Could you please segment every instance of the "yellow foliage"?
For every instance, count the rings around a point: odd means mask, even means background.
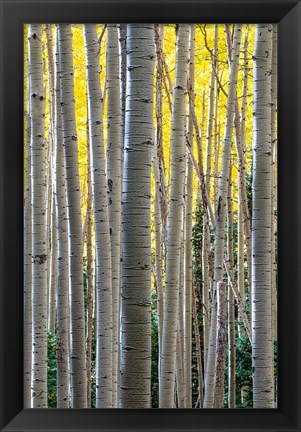
[[[78,24],[72,26],[76,118],[79,152],[78,154],[82,203],[82,213],[83,221],[86,213],[87,197],[87,104],[86,65],[83,26]],[[202,139],[203,156],[206,154],[206,140],[208,117],[210,82],[212,67],[211,55],[205,44],[205,33],[208,46],[213,50],[214,42],[214,24],[196,24],[195,62],[195,109],[199,123],[201,122],[203,106],[203,94],[205,105],[205,123],[199,127],[203,130]],[[170,178],[170,140],[171,112],[169,100],[172,101],[172,91],[174,79],[176,55],[176,26],[169,24],[164,27],[163,50],[169,76],[164,72],[163,99],[162,109],[163,113],[162,123],[163,131],[163,150],[166,173],[166,182],[169,186]],[[254,25],[243,25],[242,47],[247,33],[248,39],[249,89],[247,99],[246,122],[246,154],[247,170],[250,170],[251,156],[252,124],[252,56],[254,48]],[[218,62],[217,71],[220,83],[227,94],[228,88],[229,69],[228,62],[228,53],[224,25],[219,25],[218,46]],[[46,43],[46,35],[43,31],[44,80],[46,99],[46,116],[45,123],[46,127],[45,138],[49,145],[51,140],[50,129],[50,100],[48,62],[48,55]],[[213,132],[217,130],[220,136],[219,169],[221,168],[221,159],[226,112],[227,99],[222,90],[219,90],[217,116],[214,122]],[[107,100],[105,88],[106,70],[106,32],[104,32],[100,49],[100,58],[101,72],[100,77],[104,100],[103,128],[105,145],[106,147],[107,127]],[[27,38],[28,26],[24,24],[24,106],[26,112],[28,100],[28,43]],[[237,210],[238,182],[238,163],[234,141],[235,137],[233,132],[232,170],[234,211]],[[237,90],[239,105],[241,107],[241,98],[243,87],[243,77],[244,73],[242,48],[241,53]],[[198,190],[198,181],[195,172],[193,183],[194,187],[193,198],[195,204]],[[152,202],[154,197],[154,179],[152,174],[151,186],[152,192]],[[98,35],[102,34],[103,25],[98,25]],[[197,153],[196,144],[194,139],[193,147],[197,161]],[[55,44],[55,35],[54,26],[52,26],[53,44]],[[156,126],[155,111],[154,106],[154,127]],[[26,117],[24,123],[24,132],[26,129]],[[211,188],[211,198],[213,198],[213,188]],[[218,138],[214,134],[213,141]]]

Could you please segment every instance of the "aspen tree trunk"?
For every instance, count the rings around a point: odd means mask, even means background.
[[[158,330],[158,379],[160,382],[160,370],[162,347],[163,308],[163,283],[162,279],[163,275],[162,252],[162,239],[165,244],[165,224],[164,220],[166,200],[165,199],[165,182],[163,158],[162,125],[162,84],[163,80],[162,61],[161,57],[162,53],[162,42],[164,26],[157,24],[155,26],[155,41],[157,61],[156,86],[156,139],[155,146],[154,169],[155,190],[154,211],[155,235],[155,254],[156,276],[157,300]],[[162,235],[161,235],[161,225],[162,227]]]
[[[252,187],[253,195],[252,216],[253,214],[252,227],[253,234],[252,251],[253,260],[252,271],[252,357],[253,381],[253,408],[274,408],[273,347],[271,321],[271,288],[272,284],[271,271],[271,194],[272,187],[271,170],[272,155],[271,150],[271,75],[272,43],[272,25],[258,24],[255,29],[254,76],[254,110],[253,143],[253,183]]]
[[[193,284],[192,291],[192,304],[193,312],[194,330],[196,350],[197,365],[198,375],[198,380],[199,402],[199,407],[202,408],[203,406],[203,370],[202,359],[201,344],[199,328],[198,319],[197,309],[196,296],[196,292],[195,287]]]
[[[66,191],[66,172],[64,156],[61,109],[60,104],[60,72],[59,57],[58,34],[56,32],[56,59],[55,63],[56,69],[55,75],[54,94],[55,156],[55,163],[54,167],[55,171],[55,181],[54,185],[56,212],[57,250],[57,274],[55,275],[57,287],[56,300],[56,326],[57,348],[56,358],[57,360],[57,408],[69,408],[69,286],[68,263],[68,223]]]
[[[109,206],[109,215],[111,242],[112,266],[112,285],[113,307],[113,352],[112,375],[113,379],[112,400],[113,407],[117,407],[117,387],[119,347],[119,318],[120,278],[121,236],[121,196],[122,144],[122,121],[120,109],[119,64],[118,30],[116,25],[108,25],[107,30],[107,80],[108,102],[107,117],[108,121],[107,152],[107,175]]]
[[[161,220],[160,216],[159,195],[159,185],[158,170],[157,161],[155,158],[154,162],[155,166],[154,168],[155,176],[155,193],[154,212],[155,234],[155,255],[156,277],[157,301],[158,330],[158,378],[160,381],[160,368],[162,344],[162,335],[163,313],[163,295],[162,272],[162,260],[161,237],[161,226],[160,224]]]
[[[236,371],[235,334],[235,318],[234,297],[229,280],[228,287],[228,408],[235,408],[236,402],[236,385],[235,381]],[[228,227],[228,234],[227,238],[228,246],[228,256],[230,264],[232,269],[234,268],[234,256],[233,233],[233,219],[232,202],[233,198],[232,189],[232,169],[230,166],[229,190],[228,188],[227,207],[228,215],[227,219]]]
[[[216,344],[216,329],[217,315],[216,292],[216,286],[217,282],[222,280],[223,276],[224,235],[224,231],[226,211],[226,201],[228,188],[230,164],[233,122],[235,109],[237,76],[238,76],[239,52],[242,25],[238,24],[234,26],[234,33],[233,48],[231,58],[231,63],[228,92],[227,111],[222,160],[222,169],[219,183],[218,200],[216,215],[214,263],[214,282],[212,304],[208,355],[205,382],[205,393],[204,408],[212,408],[214,403],[215,364]]]
[[[28,78],[28,111],[25,118],[26,120],[26,180],[24,215],[24,408],[31,408],[31,392],[32,346],[32,220],[31,197],[31,129],[30,106],[30,98],[31,92]],[[29,74],[30,65],[28,60],[27,73]]]
[[[208,219],[206,213],[203,218],[203,232],[201,252],[202,260],[202,308],[203,330],[203,348],[204,374],[205,374],[208,351],[209,332],[210,324],[210,303],[209,296],[210,284],[210,280],[207,245],[206,231],[208,235],[208,229],[205,230],[204,228],[208,223]],[[199,140],[197,140],[198,160],[198,169],[199,173],[203,173],[203,169],[202,146],[204,131],[205,119],[205,91],[203,91],[202,106],[202,118],[200,128],[200,133]],[[197,192],[201,194],[201,189]],[[203,398],[203,393],[201,395]],[[200,402],[202,399],[200,397]],[[190,115],[192,114],[190,111]]]
[[[192,210],[193,188],[193,168],[191,160],[187,154],[186,171],[186,192],[185,239],[185,282],[184,286],[185,296],[185,310],[184,333],[184,372],[185,394],[185,408],[192,408],[192,376],[191,372],[192,364]],[[189,85],[192,92],[194,91],[194,68],[195,46],[195,25],[191,25],[190,34],[190,52],[189,75]],[[193,149],[193,124],[192,115],[190,112],[188,127],[188,137],[190,145]]]
[[[243,304],[245,301],[245,279],[244,268],[245,264],[244,251],[244,232],[246,237],[248,236],[251,241],[250,219],[247,201],[245,176],[246,174],[245,155],[246,151],[246,111],[248,87],[248,75],[249,71],[248,60],[248,33],[246,33],[244,45],[244,69],[243,90],[241,106],[240,125],[236,124],[236,147],[239,160],[239,166],[238,173],[239,177],[238,186],[238,242],[237,269],[237,280],[238,288]],[[244,334],[244,327],[239,324],[238,328],[239,338]],[[249,257],[248,266],[248,283],[250,280],[250,259]],[[249,303],[250,301],[250,284],[249,282],[248,289]],[[243,321],[243,318],[238,314],[239,321]],[[249,245],[247,249],[251,249]],[[246,390],[242,389],[242,393]],[[234,120],[238,122],[238,119]],[[237,133],[239,129],[240,133]]]
[[[185,408],[185,391],[184,380],[183,359],[184,354],[183,350],[183,346],[181,346],[181,335],[178,329],[177,336],[177,346],[176,359],[177,357],[176,366],[176,387],[177,399],[177,403],[176,407],[179,408]]]
[[[175,78],[171,132],[171,176],[170,207],[168,219],[167,249],[166,266],[166,276],[163,333],[161,375],[159,393],[159,402],[160,408],[173,408],[173,403],[175,376],[176,342],[177,332],[176,324],[178,313],[179,291],[179,271],[181,242],[179,236],[182,222],[183,192],[183,185],[185,177],[185,117],[186,111],[185,106],[187,79],[189,40],[190,26],[179,24],[177,31],[177,52]]]
[[[210,301],[209,297],[210,285],[210,277],[207,245],[208,241],[208,218],[205,212],[203,219],[203,226],[202,249],[202,304],[203,326],[203,343],[204,373],[205,375],[207,361],[208,351],[209,336],[210,322]],[[203,172],[202,159],[202,146],[204,130],[205,120],[205,91],[203,92],[202,109],[202,116],[200,138],[200,142],[197,147],[198,147],[198,164],[199,172]],[[202,392],[200,400],[203,399],[203,394]],[[209,254],[212,253],[210,249]]]
[[[245,285],[244,264],[244,232],[247,237],[249,229],[246,225],[250,225],[250,220],[249,211],[244,210],[244,206],[248,207],[246,199],[246,186],[245,182],[246,168],[245,163],[246,141],[246,111],[248,87],[248,75],[249,71],[248,62],[248,39],[246,34],[244,46],[244,71],[243,90],[241,106],[240,136],[236,134],[237,141],[236,142],[239,146],[239,137],[240,139],[241,156],[239,158],[239,168],[238,172],[239,176],[238,187],[238,255],[237,259],[238,265],[238,275],[237,277],[238,287],[243,303],[245,299],[245,290],[244,283]],[[241,316],[239,321],[242,321]]]
[[[249,71],[248,62],[248,33],[246,33],[244,45],[244,68],[243,89],[240,120],[240,125],[238,125],[238,117],[236,120],[236,147],[239,160],[238,202],[238,254],[237,259],[238,273],[237,278],[238,288],[241,298],[244,304],[246,299],[245,290],[245,283],[244,268],[245,264],[244,253],[244,232],[246,237],[250,235],[250,219],[247,202],[245,177],[246,173],[245,159],[246,145],[246,111],[248,87],[248,75]],[[244,333],[244,329],[242,325],[238,325],[238,330],[240,338]],[[248,272],[248,283],[250,280],[250,259],[249,257]],[[248,284],[248,296],[250,301],[250,284]],[[243,321],[242,316],[238,315],[239,321]]]
[[[162,236],[164,255],[166,254],[167,220],[167,198],[166,196],[167,190],[165,178],[165,171],[163,151],[163,140],[162,133],[163,135],[162,120],[162,96],[163,74],[163,63],[162,59],[163,53],[162,41],[164,34],[164,26],[157,24],[155,27],[155,38],[157,61],[156,86],[156,119],[157,123],[156,128],[157,159],[159,184],[158,184],[160,196],[158,196],[160,204],[162,231]]]
[[[202,244],[202,302],[203,324],[204,346],[204,376],[206,372],[208,353],[209,343],[210,321],[210,301],[209,297],[210,283],[210,279],[208,265],[208,255],[206,237],[205,239],[206,234],[204,231],[206,228],[203,228],[203,233]],[[204,215],[203,222],[203,227],[204,227],[208,221],[207,217]]]
[[[272,54],[272,64],[271,87],[271,95],[272,99],[271,106],[271,134],[272,156],[272,192],[271,215],[271,252],[272,284],[272,329],[273,339],[277,339],[277,285],[276,281],[277,275],[276,246],[276,239],[275,237],[277,229],[277,225],[275,219],[275,209],[277,209],[277,165],[277,96],[278,92],[277,85],[277,44],[278,40],[277,33],[277,24],[273,24]]]
[[[215,370],[216,379],[214,391],[214,408],[224,408],[224,388],[225,366],[226,344],[226,336],[227,314],[227,308],[226,285],[224,282],[219,281],[217,285],[217,336],[216,343],[217,347],[216,352],[216,372]]]
[[[242,144],[240,117],[238,102],[236,98],[235,107],[235,115],[234,119],[235,131],[235,140],[237,153],[239,161],[239,181],[240,185],[241,199],[243,214],[243,218],[246,242],[247,261],[248,267],[248,293],[250,308],[250,310],[252,305],[251,296],[252,263],[252,240],[250,219],[247,199],[246,184],[246,168],[244,152]],[[243,90],[242,113],[244,117],[243,121],[245,121],[245,117],[246,103],[248,70],[247,51],[247,39],[246,37],[244,47],[244,83]],[[226,28],[229,57],[232,50],[232,41],[230,28],[228,24]]]
[[[155,26],[155,41],[157,62],[156,83],[156,135],[154,163],[155,196],[154,201],[155,244],[156,287],[157,289],[157,305],[158,327],[158,379],[160,383],[160,371],[162,347],[163,308],[163,283],[162,279],[163,275],[162,250],[162,240],[165,245],[165,213],[166,200],[165,191],[165,183],[162,134],[162,86],[163,80],[162,61],[161,57],[162,53],[162,42],[164,26],[157,24]],[[161,233],[161,226],[162,228],[162,236]]]
[[[63,140],[66,171],[69,247],[69,267],[70,289],[71,293],[70,298],[70,342],[71,408],[85,408],[87,403],[86,365],[85,352],[85,328],[84,305],[83,274],[83,256],[81,209],[81,204],[78,161],[78,154],[77,135],[75,113],[74,90],[71,25],[67,24],[58,24],[58,31],[60,78],[60,101],[62,117]]]
[[[177,326],[178,326],[177,337],[176,367],[177,400],[178,402],[178,408],[185,408],[186,384],[184,380],[184,313],[184,304],[185,300],[184,293],[184,258],[185,228],[186,225],[185,220],[185,204],[183,207],[183,218],[180,236],[181,238],[180,262],[179,271],[179,302],[178,315]],[[185,185],[184,183],[184,188],[183,195],[185,195]]]
[[[206,141],[206,173],[205,182],[208,196],[210,200],[211,180],[212,158],[212,136],[215,107],[215,72],[217,64],[218,42],[218,27],[217,23],[214,27],[214,49],[211,53],[212,65],[211,77],[210,81],[209,102],[208,123]],[[209,318],[210,320],[209,311],[210,305],[209,301],[210,281],[210,273],[208,268],[211,251],[208,251],[208,240],[206,241],[210,236],[209,231],[209,226],[208,217],[205,211],[204,218],[203,257],[203,267],[204,271],[203,278],[204,290],[203,288],[204,300],[205,314],[204,330],[205,340],[204,358],[205,370],[207,365],[208,356],[209,338],[210,327]],[[211,285],[211,292],[212,290],[212,283]]]
[[[49,292],[48,318],[48,328],[53,335],[55,332],[56,308],[56,275],[57,253],[57,244],[56,215],[55,201],[54,190],[54,184],[52,188],[51,209],[50,215],[51,217],[51,224],[50,228],[51,236],[50,262]],[[52,172],[52,181],[55,182],[54,175],[53,169]]]
[[[220,123],[218,123],[215,128],[216,129],[215,136],[215,156],[214,167],[214,171],[213,178],[214,176],[213,188],[214,204],[214,208],[217,209],[217,202],[218,188],[218,184],[219,168],[218,168],[220,149],[220,140],[221,142],[220,135]],[[218,94],[217,97],[218,99]],[[217,105],[217,100],[216,103]]]
[[[92,203],[93,199],[92,192],[91,163],[91,154],[89,142],[89,131],[88,118],[87,121],[87,187],[88,191],[87,198],[87,238],[86,242],[87,252],[87,309],[86,352],[87,376],[87,407],[91,408],[91,372],[92,350],[93,321],[93,307],[94,285],[93,253],[92,248],[93,248],[92,241]]]
[[[238,241],[237,264],[238,270],[237,277],[238,290],[242,300],[245,304],[244,284],[245,280],[244,275],[244,236],[243,219],[243,215],[241,199],[240,183],[239,182],[238,193]],[[242,337],[243,327],[240,323],[238,326],[239,337]],[[238,319],[241,323],[242,318],[239,314]]]
[[[46,242],[46,179],[45,175],[46,171],[45,120],[45,101],[43,79],[42,36],[42,25],[34,24],[29,26],[29,61],[30,95],[31,141],[31,163],[32,187],[31,191],[32,213],[32,327],[33,331],[32,340],[33,347],[32,364],[32,408],[47,408],[47,402],[47,259],[48,261]]]
[[[100,78],[99,47],[97,33],[95,24],[84,24],[87,72],[89,133],[92,162],[92,183],[94,211],[96,269],[96,300],[97,322],[96,355],[96,408],[112,408],[112,370],[113,356],[117,362],[116,350],[113,354],[112,329],[113,321],[112,314],[113,310],[112,297],[112,281],[111,246],[108,203],[106,181],[102,120],[103,116],[102,94],[100,84]],[[108,188],[112,196],[115,178],[112,178],[112,166],[108,166]],[[113,135],[109,135],[108,147],[110,147]],[[114,127],[113,122],[110,126],[111,132]],[[114,241],[118,241],[119,231],[118,233]],[[114,383],[116,388],[117,371]],[[117,299],[116,292],[113,299]],[[112,101],[110,99],[110,111]]]
[[[120,81],[120,107],[121,113],[122,135],[122,149],[124,149],[125,119],[126,97],[126,89],[127,67],[126,45],[127,25],[125,24],[119,24],[118,28],[119,42],[119,65],[120,75],[119,73]]]
[[[215,99],[214,101],[215,89],[215,73],[217,61],[218,41],[218,24],[214,24],[214,50],[212,53],[212,68],[210,85],[209,100],[209,106],[208,123],[207,134],[206,141],[207,139],[206,158],[206,186],[209,195],[210,193],[210,182],[211,170],[212,148],[212,136],[214,116],[214,107]]]
[[[50,245],[50,251],[51,249],[48,273],[49,275],[48,283],[49,291],[48,320],[48,329],[53,335],[55,332],[55,325],[56,307],[55,303],[56,297],[56,275],[57,253],[57,240],[56,236],[57,232],[56,228],[55,201],[54,190],[55,186],[54,171],[54,135],[55,131],[54,122],[54,74],[55,76],[54,67],[53,38],[52,37],[52,28],[51,24],[46,24],[45,27],[47,50],[49,85],[49,162],[49,200],[50,212],[49,216],[50,238],[51,238]]]
[[[154,26],[147,24],[128,24],[127,29],[127,89],[125,125],[125,145],[122,199],[123,203],[122,220],[123,225],[122,242],[123,253],[122,257],[121,336],[121,370],[120,399],[119,404],[121,408],[151,408],[151,305],[150,301],[151,279],[150,203],[151,156],[153,143],[153,99],[154,85],[153,81],[155,53],[154,40]]]

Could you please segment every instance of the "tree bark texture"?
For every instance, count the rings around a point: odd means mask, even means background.
[[[103,103],[100,78],[99,46],[96,28],[96,24],[85,24],[84,29],[86,53],[88,95],[88,112],[92,170],[92,182],[95,236],[95,246],[96,298],[97,328],[96,343],[96,408],[112,408],[112,380],[113,346],[112,339],[113,333],[112,328],[113,324],[112,285],[111,245],[106,177],[104,152],[103,131]],[[113,192],[113,180],[108,176],[108,187],[112,186]]]
[[[272,181],[271,116],[271,72],[272,50],[272,25],[258,24],[255,30],[254,75],[254,112],[253,135],[253,180],[252,189],[253,193],[252,210],[252,230],[253,234],[252,251],[253,260],[252,271],[252,357],[253,379],[253,408],[271,408],[275,407],[274,398],[274,382],[273,347],[271,321],[272,317],[271,302],[272,275],[271,268],[271,197]]]
[[[168,220],[166,271],[165,298],[164,311],[161,375],[159,394],[159,402],[160,408],[172,408],[173,404],[175,377],[175,369],[176,349],[177,327],[175,324],[177,321],[179,296],[179,272],[181,241],[179,234],[181,230],[183,201],[183,187],[185,176],[185,121],[186,109],[185,105],[187,82],[189,47],[189,37],[190,29],[189,25],[185,25],[179,24],[177,31],[177,51],[175,81],[173,97],[173,106],[171,132],[171,177],[170,206]]]
[[[117,396],[119,361],[119,348],[120,294],[120,289],[121,279],[120,275],[121,241],[121,186],[122,160],[122,122],[121,113],[119,108],[120,100],[119,71],[119,59],[118,30],[116,25],[108,25],[107,32],[107,86],[108,98],[107,119],[108,123],[107,148],[107,183],[109,203],[109,218],[111,242],[112,266],[112,287],[113,309],[113,352],[112,375],[113,382],[112,397],[112,401],[113,407],[117,407]]]
[[[126,42],[127,50],[127,73],[125,131],[125,144],[122,199],[123,204],[122,221],[123,225],[122,242],[123,247],[122,260],[121,331],[120,397],[119,406],[123,408],[149,408],[151,403],[150,397],[151,371],[151,305],[150,301],[151,279],[150,196],[151,161],[153,142],[153,108],[155,48],[154,43],[154,26],[146,24],[128,24]]]
[[[208,355],[205,382],[205,393],[204,408],[213,408],[214,398],[215,366],[216,342],[216,325],[217,319],[216,296],[216,284],[223,279],[224,232],[226,211],[226,203],[228,188],[229,177],[232,136],[236,97],[236,89],[238,73],[239,55],[241,32],[242,25],[238,24],[234,26],[234,32],[233,49],[231,54],[230,71],[228,93],[226,122],[224,140],[224,144],[222,156],[222,167],[219,184],[218,201],[216,215],[215,240],[214,259],[214,284],[212,304]]]
[[[214,408],[224,408],[224,392],[225,370],[226,342],[227,314],[227,304],[226,287],[226,283],[219,281],[217,285],[217,320],[216,359],[215,363],[216,363],[215,377],[216,376],[214,392]]]
[[[32,408],[47,408],[47,267],[46,222],[46,153],[45,130],[45,100],[43,78],[42,35],[42,25],[33,24],[29,26],[29,61],[30,95],[31,141],[31,162],[32,184],[31,194],[32,212],[32,350]]]
[[[77,131],[76,126],[75,111],[74,88],[74,77],[72,47],[72,33],[70,24],[58,24],[59,63],[60,71],[60,104],[61,106],[63,141],[66,171],[66,175],[68,218],[69,252],[70,309],[70,370],[71,380],[70,384],[71,396],[71,408],[85,408],[87,404],[86,368],[85,349],[84,293],[83,286],[83,255],[80,184],[79,179]]]
[[[58,33],[56,33],[55,87],[54,102],[55,142],[55,174],[54,172],[55,179],[54,188],[55,194],[56,216],[57,244],[57,266],[56,283],[57,287],[56,298],[56,320],[57,356],[57,408],[69,408],[69,304],[69,289],[68,256],[69,252],[68,243],[68,223],[66,191],[66,171],[64,155],[61,111],[60,102],[60,73],[59,56]]]

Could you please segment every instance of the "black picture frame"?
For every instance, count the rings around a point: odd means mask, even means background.
[[[0,275],[1,279],[0,302],[1,349],[0,356],[0,431],[7,431],[139,431],[263,431],[294,432],[301,431],[301,352],[300,255],[301,201],[300,197],[301,173],[300,143],[301,105],[300,91],[301,47],[301,3],[295,0],[194,0],[131,1],[99,0],[92,1],[76,0],[53,1],[46,0],[1,0],[1,123],[0,168],[1,187],[0,220]],[[278,158],[279,162],[278,211],[278,257],[279,315],[278,319],[279,350],[278,408],[273,410],[243,409],[230,410],[202,409],[99,410],[23,409],[23,24],[32,22],[53,23],[64,22],[79,23],[96,22],[152,22],[171,23],[184,22],[217,23],[234,22],[249,23],[274,22],[278,23],[279,46],[278,133],[279,143]]]

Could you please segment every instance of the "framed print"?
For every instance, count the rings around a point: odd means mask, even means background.
[[[1,431],[36,430],[259,430],[300,431],[300,276],[300,30],[301,10],[300,1],[176,1],[151,2],[129,1],[46,1],[34,2],[26,1],[1,1],[1,125]]]

